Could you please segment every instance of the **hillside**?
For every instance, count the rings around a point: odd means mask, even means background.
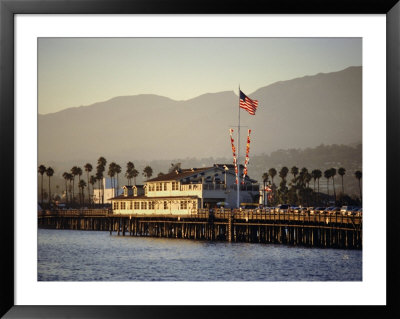
[[[236,91],[207,94],[185,101],[175,101],[168,98],[155,95],[143,95],[118,97],[91,105],[71,108],[55,113],[38,116],[38,134],[39,162],[64,163],[94,161],[101,155],[116,161],[125,161],[129,159],[135,161],[169,160],[175,158],[197,158],[218,157],[231,158],[231,151],[228,129],[237,124],[238,112],[238,99]],[[362,67],[350,67],[342,71],[299,78],[275,83],[259,89],[251,94],[245,91],[251,97],[259,100],[259,107],[256,116],[250,116],[243,109],[240,114],[242,125],[252,129],[251,152],[253,156],[282,149],[315,147],[321,144],[340,144],[361,143],[362,136]],[[241,142],[244,147],[247,128],[242,128]]]

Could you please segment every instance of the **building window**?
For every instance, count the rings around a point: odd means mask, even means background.
[[[118,209],[118,202],[114,202],[113,205],[113,209],[116,210]]]
[[[154,191],[154,184],[149,184],[149,191]]]
[[[130,201],[129,208],[131,211],[133,208],[133,203],[134,202]]]
[[[125,210],[126,207],[126,203],[125,202],[121,202],[121,210]]]
[[[197,205],[197,202],[195,201],[193,201],[193,209],[196,209]]]
[[[164,210],[168,209],[168,202],[166,201],[164,201],[163,206],[164,206]]]
[[[173,192],[174,190],[178,190],[178,182],[172,182],[172,188]]]
[[[149,204],[149,209],[154,209],[155,207],[155,202],[154,201],[150,201]]]
[[[164,191],[168,190],[167,189],[167,183],[164,183]]]
[[[139,209],[139,202],[134,202],[134,209]]]
[[[147,202],[141,202],[141,209],[147,209]]]
[[[180,209],[187,209],[187,201],[181,201],[180,204]]]
[[[157,183],[156,186],[156,191],[161,191],[162,189],[162,183]]]

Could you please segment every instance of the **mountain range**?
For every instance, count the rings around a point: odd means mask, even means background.
[[[229,135],[229,128],[237,129],[239,113],[237,92],[227,91],[216,93],[209,93],[184,101],[176,101],[166,97],[154,95],[121,96],[87,106],[73,107],[51,114],[38,115],[38,163],[61,162],[95,162],[101,155],[110,160],[124,162],[137,160],[146,161],[180,158],[232,157]],[[362,143],[362,67],[350,67],[337,72],[323,73],[274,83],[259,89],[252,93],[243,90],[250,98],[259,100],[259,106],[255,116],[251,116],[244,110],[240,110],[241,134],[240,138],[242,159],[245,148],[247,129],[251,129],[250,156],[274,151],[281,149],[315,147],[321,144],[341,144]]]

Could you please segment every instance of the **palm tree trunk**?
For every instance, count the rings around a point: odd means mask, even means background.
[[[264,185],[263,192],[263,205],[265,208],[265,192],[266,184],[265,179],[263,185]]]
[[[67,181],[65,178],[65,182],[66,196],[66,203],[68,203],[68,194],[67,185]]]
[[[74,189],[70,188],[70,204],[73,204],[73,190]],[[70,182],[70,187],[73,186],[72,183],[72,179]]]
[[[342,193],[344,196],[344,188],[343,179],[343,175],[341,176],[342,182]]]
[[[72,188],[72,201],[75,202],[75,198],[74,187],[74,182],[75,176],[72,181],[72,185],[73,183]]]
[[[101,202],[101,181],[99,178],[98,182],[99,192],[99,200],[98,201],[100,205]]]
[[[43,205],[43,173],[41,176],[41,205]]]
[[[329,179],[327,179],[327,189],[328,201],[329,203]]]
[[[101,202],[103,206],[104,204],[104,183],[102,178],[101,183]]]
[[[119,176],[117,172],[117,187],[115,196],[118,196],[119,182]]]
[[[90,205],[90,189],[89,176],[89,172],[87,172],[87,180],[88,194],[88,205]]]
[[[336,205],[336,194],[334,181],[334,177],[332,177],[333,185],[333,189],[334,195],[335,203]]]
[[[79,204],[82,205],[81,196],[81,190],[78,191],[79,197]],[[80,185],[80,175],[78,175],[78,184],[79,185]],[[79,186],[78,186],[78,190],[79,188]]]
[[[50,180],[50,175],[49,178],[49,205],[50,207],[51,199],[51,195]]]

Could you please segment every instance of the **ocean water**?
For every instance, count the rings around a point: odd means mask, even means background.
[[[110,235],[109,232],[90,231],[38,229],[38,281],[45,281],[362,281],[362,251],[355,250],[323,249],[316,248],[294,247],[281,245],[196,241],[192,240],[137,237]]]

